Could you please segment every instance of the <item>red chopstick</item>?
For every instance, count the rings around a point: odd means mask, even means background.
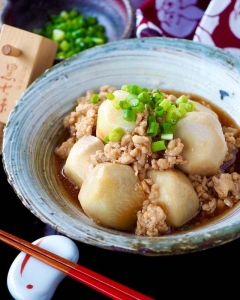
[[[145,300],[155,300],[134,290],[97,273],[53,253],[28,242],[0,229],[0,240],[10,245],[19,250],[24,252],[49,265],[65,274],[70,277],[84,284],[113,299],[120,300],[130,300],[134,299]]]

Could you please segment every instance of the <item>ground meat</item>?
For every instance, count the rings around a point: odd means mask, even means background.
[[[174,167],[174,165],[179,164],[184,164],[188,162],[180,155],[180,154],[184,146],[181,142],[182,141],[178,138],[179,139],[174,139],[169,142],[165,151],[165,155],[164,153],[165,158],[159,158],[158,160],[154,159],[152,161],[152,167],[154,170],[158,170],[163,171]]]
[[[233,207],[233,204],[239,201],[240,195],[240,175],[234,171],[232,174],[226,173],[221,173],[217,175],[207,178],[206,176],[194,175],[189,175],[189,179],[191,180],[194,187],[198,195],[200,201],[201,209],[209,214],[213,214],[216,208],[225,205],[229,207]]]
[[[70,138],[66,141],[62,143],[60,147],[56,147],[55,150],[55,154],[56,154],[62,159],[66,160],[71,149],[75,143],[76,142],[76,138],[72,137]]]
[[[205,213],[209,215],[214,213],[215,210],[217,206],[217,200],[215,198],[211,198],[208,202],[204,202],[202,205],[202,209]]]
[[[166,221],[166,215],[162,208],[159,206],[153,203],[152,204],[150,200],[147,200],[143,202],[143,206],[141,211],[138,211],[137,216],[137,224],[135,232],[136,235],[143,235],[152,236],[152,237],[161,235],[162,233],[166,233],[169,229],[167,224]]]
[[[232,159],[234,155],[235,150],[239,147],[240,141],[239,134],[239,130],[235,128],[229,127],[227,127],[223,126],[223,131],[225,138],[228,150],[228,151],[224,160],[224,161],[228,161]],[[237,136],[238,134],[238,138]]]
[[[98,163],[105,162],[120,163],[118,164],[130,165],[134,169],[136,176],[140,173],[144,171],[149,168],[147,160],[150,156],[152,152],[151,147],[151,138],[146,136],[132,135],[128,133],[122,137],[122,139],[118,142],[110,142],[105,145],[103,151],[97,151],[96,155],[91,155],[91,162],[94,166]]]
[[[177,97],[175,95],[171,94],[169,94],[163,93],[164,97],[170,101],[172,101],[170,102],[176,101]]]
[[[165,152],[165,156],[172,156],[170,157],[175,156],[175,157],[179,155],[182,151],[184,147],[183,142],[182,144],[180,138],[176,138],[178,139],[174,139],[170,141],[169,142],[167,146],[167,148]]]
[[[147,107],[145,104],[145,109],[143,113],[139,113],[137,114],[136,125],[137,125],[133,132],[133,136],[135,134],[141,136],[146,136],[146,132],[148,123],[147,119],[148,120],[149,113],[148,112]]]
[[[224,199],[228,197],[231,195],[237,199],[235,200],[239,200],[240,194],[240,175],[235,172],[231,174],[226,173],[222,174],[221,174],[219,178],[216,176],[214,176],[212,177],[213,185],[214,190],[217,192],[218,196],[220,199]]]
[[[78,104],[88,102],[90,102],[91,97],[94,93],[94,91],[92,90],[87,90],[85,95],[78,98],[77,100]]]

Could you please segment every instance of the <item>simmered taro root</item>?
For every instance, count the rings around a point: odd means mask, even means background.
[[[120,90],[108,85],[103,85],[97,95],[92,89],[78,99],[76,108],[63,121],[63,126],[69,133],[67,141],[55,149],[55,155],[61,158],[63,172],[57,174],[65,185],[66,177],[79,188],[78,196],[72,195],[80,205],[87,216],[101,226],[130,232],[138,235],[154,237],[170,234],[177,231],[188,230],[205,224],[234,206],[240,199],[240,175],[238,171],[240,140],[240,130],[233,120],[223,112],[212,109],[210,102],[195,96],[162,92],[157,88],[151,90],[137,85],[123,85]],[[65,189],[72,193],[66,184]]]
[[[219,170],[223,162],[228,150],[222,128],[220,122],[215,117],[208,113],[202,112],[190,112],[184,117],[179,119],[174,128],[174,135],[176,138],[180,138],[184,146],[182,153],[183,157],[187,160],[186,164],[175,166],[187,174],[208,176],[216,174]]]
[[[122,110],[118,105],[119,101],[123,100],[129,93],[124,91],[120,91],[119,90],[112,92],[115,97],[114,102],[110,100],[107,100],[102,103],[99,108],[98,113],[97,127],[96,134],[97,137],[102,140],[113,130],[120,127],[124,130],[125,133],[132,133],[132,132],[136,126],[137,125],[133,122],[129,122],[123,119],[123,115]]]
[[[139,211],[146,196],[138,178],[131,167],[126,165],[107,163],[101,163],[96,166],[88,175],[84,181],[80,190],[78,198],[85,213],[94,221],[100,225],[121,230],[132,230],[136,224],[138,209]]]
[[[158,185],[158,190],[157,188],[158,196],[153,203],[158,204],[162,207],[166,214],[166,221],[169,226],[175,227],[179,227],[181,226],[197,215],[200,207],[199,204],[199,200],[197,194],[194,189],[191,182],[185,174],[178,170],[174,169],[170,169],[163,172],[161,171],[156,171],[152,170],[147,173],[148,177],[153,181],[153,183]]]
[[[79,187],[81,187],[90,166],[90,162],[89,159],[91,154],[95,154],[97,150],[103,150],[104,144],[97,137],[90,135],[85,135],[78,140],[71,149],[70,151],[64,167],[64,173],[73,183]]]
[[[193,100],[189,100],[189,101],[194,103],[195,109],[193,109],[197,112],[205,112],[210,114],[214,116],[218,119],[219,119],[217,114],[212,110],[209,107],[205,106],[202,104]]]

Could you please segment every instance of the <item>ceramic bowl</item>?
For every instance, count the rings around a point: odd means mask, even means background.
[[[181,254],[204,250],[229,242],[239,237],[240,233],[240,209],[238,205],[222,217],[206,225],[187,232],[179,232],[168,236],[152,237],[139,236],[101,227],[92,221],[64,196],[59,188],[52,164],[52,153],[59,138],[63,132],[62,125],[63,117],[69,113],[76,104],[76,99],[90,89],[98,90],[101,85],[108,84],[119,88],[124,84],[135,84],[151,88],[159,87],[161,89],[192,93],[208,99],[212,103],[218,106],[232,116],[238,126],[240,125],[240,58],[220,49],[208,46],[191,41],[157,37],[155,38],[129,39],[109,43],[101,46],[92,48],[63,61],[47,71],[41,76],[28,88],[17,102],[10,115],[4,131],[3,146],[3,162],[9,183],[15,191],[23,205],[42,221],[48,224],[64,235],[78,241],[106,249],[144,255],[159,256]]]
[[[63,10],[69,11],[74,8],[75,8],[86,17],[89,16],[93,16],[97,18],[99,23],[105,27],[107,37],[109,42],[115,41],[131,37],[135,24],[135,19],[134,10],[130,0],[107,0],[103,1],[87,0],[73,0],[65,1],[61,0],[53,1],[35,1],[27,0],[23,1],[19,0],[3,0],[4,5],[0,17],[0,25],[5,24],[31,32],[35,29],[38,29],[45,25],[48,20],[50,15],[54,14],[58,14]]]

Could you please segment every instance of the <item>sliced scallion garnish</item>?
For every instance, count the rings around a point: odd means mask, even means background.
[[[124,134],[124,132],[123,128],[119,127],[117,128],[116,128],[109,133],[108,137],[109,141],[114,142],[116,142],[120,140]]]
[[[136,113],[133,111],[128,109],[124,109],[123,112],[123,119],[130,122],[135,122],[136,120]]]
[[[92,94],[91,99],[90,101],[92,101],[90,102],[96,104],[99,100],[99,95],[97,94]]]
[[[166,147],[165,140],[159,140],[161,141],[152,142],[151,147],[153,152],[156,152],[161,151],[166,149]]]

